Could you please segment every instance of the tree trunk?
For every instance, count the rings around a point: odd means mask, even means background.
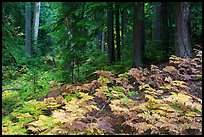
[[[97,28],[98,26],[97,32],[96,41],[99,48],[100,50],[101,41],[102,37],[102,33],[100,29],[101,25],[100,21],[101,15],[102,17],[101,13],[97,12],[95,14],[95,18],[97,21]]]
[[[73,59],[73,68],[71,70],[71,80],[73,84],[74,82],[74,66],[75,64]]]
[[[67,33],[68,39],[71,39],[72,37],[71,23],[71,17],[69,16],[66,17],[66,21]]]
[[[162,39],[163,43],[162,46],[163,44],[163,48],[166,52],[167,54],[169,50],[169,41],[168,36],[169,38],[168,32],[169,34],[168,26],[169,28],[168,23],[168,12],[167,5],[168,7],[167,3],[168,4],[167,2],[162,2],[161,5],[161,16],[162,20],[160,21],[162,21],[161,26]]]
[[[100,30],[98,28],[97,33],[96,39],[97,43],[97,49],[99,45],[100,48],[101,42],[102,34]]]
[[[66,21],[67,33],[68,39],[71,39],[72,37],[71,23],[71,17],[69,16],[66,17]]]
[[[55,56],[53,55],[51,55],[52,59],[52,65],[55,69],[57,67],[56,64],[55,60]]]
[[[26,5],[26,16],[25,31],[25,36],[26,40],[25,47],[25,52],[27,56],[31,56],[31,7],[30,2],[27,2]]]
[[[120,61],[121,60],[120,47],[120,32],[119,17],[119,5],[117,1],[116,6],[116,41],[117,49],[116,47],[117,55],[117,60]]]
[[[123,50],[125,43],[126,30],[127,20],[127,10],[125,9],[124,8],[121,12],[121,16],[122,14],[121,19],[121,44]]]
[[[144,3],[142,2],[137,2],[139,3],[134,3],[133,12],[133,67],[138,67],[142,66],[141,55],[142,57],[142,50],[143,44],[142,46],[143,42],[142,36],[143,38],[142,29],[142,22],[143,22],[141,17],[143,12],[143,8],[142,8]]]
[[[161,10],[161,2],[155,2],[153,6],[153,17],[152,32],[152,38],[153,42],[158,42],[160,39],[161,38],[160,33],[160,24]]]
[[[192,48],[190,42],[188,26],[189,16],[189,11],[190,3],[188,2],[180,2],[176,3],[176,24],[175,29],[176,27],[175,34],[175,43],[176,55],[185,58],[187,58],[192,56]]]
[[[101,48],[101,53],[104,54],[104,40],[105,32],[103,30],[102,35]]]
[[[35,7],[34,16],[34,20],[33,24],[34,22],[33,27],[33,43],[34,51],[34,55],[37,56],[37,41],[38,37],[39,23],[40,9],[40,2],[35,2]]]
[[[114,26],[113,22],[114,24],[113,19],[113,5],[112,3],[108,3],[108,65],[113,65],[111,64],[115,61],[114,44],[114,31],[113,24]]]
[[[144,7],[144,2],[141,7],[141,24],[142,28],[141,26],[142,31],[141,29],[142,37],[142,48],[141,52],[143,53],[145,51],[145,20]],[[141,54],[143,55],[145,54]]]

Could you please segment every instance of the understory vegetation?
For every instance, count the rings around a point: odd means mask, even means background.
[[[38,85],[50,85],[45,88],[52,87],[47,93],[37,88],[35,94],[27,89],[25,93],[22,88],[18,91],[3,91],[2,109],[3,113],[2,126],[2,134],[43,135],[50,134],[54,135],[81,134],[92,135],[115,134],[125,134],[129,135],[140,134],[179,135],[178,134],[202,134],[202,51],[197,50],[195,59],[185,59],[172,55],[169,60],[168,64],[162,66],[151,65],[150,68],[132,68],[126,72],[119,74],[112,71],[97,70],[93,74],[95,79],[86,83],[65,84],[54,82],[50,76],[49,78],[47,73],[42,73],[40,79],[36,80]],[[24,87],[23,81],[29,81],[31,86],[33,81],[28,79],[22,79],[18,78],[13,82],[20,87],[19,81],[21,81],[21,88]],[[50,83],[41,83],[45,80]]]

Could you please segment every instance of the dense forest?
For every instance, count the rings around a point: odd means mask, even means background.
[[[2,135],[121,135],[202,135],[202,2],[2,2]]]

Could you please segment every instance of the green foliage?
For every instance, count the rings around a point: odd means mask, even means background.
[[[78,92],[73,93],[75,94],[70,94],[66,95],[64,99],[68,101],[69,101],[73,98],[79,98],[77,97],[81,94]]]
[[[42,113],[43,115],[43,111],[41,111],[46,109],[46,104],[43,102],[39,102],[35,100],[31,100],[27,102],[24,103],[22,107],[15,109],[14,110],[11,114],[14,116],[19,113],[28,113],[34,117],[35,119],[39,119],[38,118]]]
[[[26,134],[26,129],[24,128],[22,128],[22,126],[17,125],[11,121],[9,117],[4,117],[2,120],[2,135],[26,135],[27,133]]]
[[[192,2],[191,5],[190,9],[191,8],[190,18],[191,22],[191,36],[193,45],[196,44],[201,44],[202,30],[202,25],[198,25],[201,24],[202,20],[202,17],[200,16],[202,13],[202,9],[201,2]]]
[[[18,102],[19,100],[20,102],[19,93],[16,91],[6,91],[2,93],[2,114],[5,115],[6,115],[12,111],[15,107],[15,106]]]
[[[167,59],[168,58],[168,54],[166,52],[167,49],[165,50],[158,49],[158,47],[161,47],[165,45],[161,45],[161,43],[160,42],[154,43],[147,42],[147,46],[145,48],[144,57],[144,61],[145,63],[152,62],[159,63],[157,62],[162,62],[162,61]]]
[[[136,91],[128,91],[128,95],[131,96],[135,95],[139,95],[140,93]]]

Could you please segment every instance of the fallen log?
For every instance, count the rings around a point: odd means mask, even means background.
[[[6,91],[7,90],[14,90],[12,91],[17,90],[21,90],[18,88],[11,88],[7,89],[3,89],[2,92]]]

